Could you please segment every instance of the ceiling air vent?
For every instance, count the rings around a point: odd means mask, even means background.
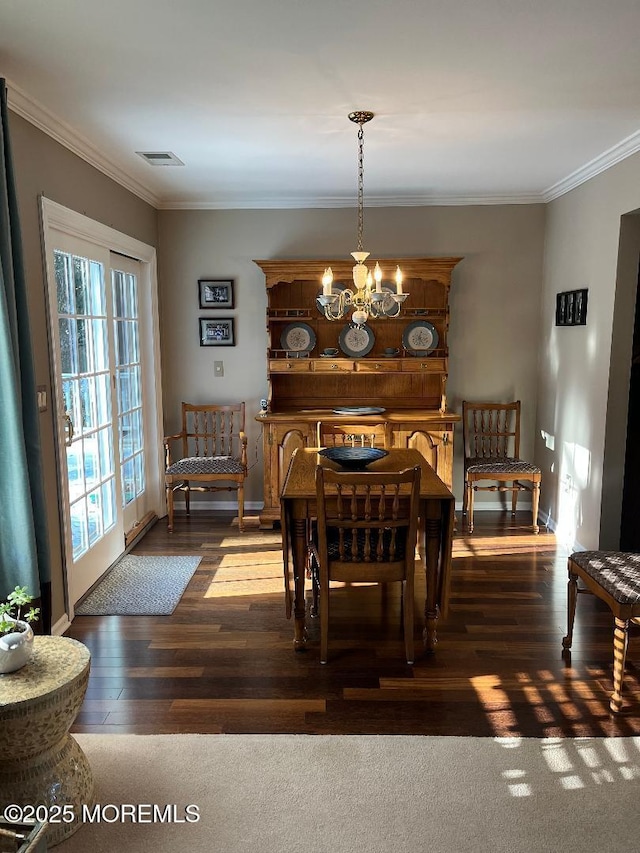
[[[144,159],[148,164],[155,166],[183,166],[184,164],[173,152],[149,152],[137,151],[136,153]]]

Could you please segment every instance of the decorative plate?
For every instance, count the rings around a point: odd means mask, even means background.
[[[339,446],[327,448],[320,450],[319,454],[335,462],[341,467],[347,470],[363,470],[371,463],[388,455],[388,451],[380,448],[352,447]]]
[[[360,407],[356,406],[352,407],[339,407],[332,410],[333,414],[348,415],[374,415],[383,413],[387,410],[383,407],[365,406]]]
[[[301,355],[306,355],[316,346],[316,336],[314,331],[308,324],[300,322],[295,322],[286,326],[282,332],[280,341],[282,349]]]
[[[375,337],[371,328],[366,325],[360,327],[356,326],[346,325],[340,333],[338,342],[341,349],[345,354],[353,358],[359,358],[365,356],[373,349],[375,342]]]
[[[346,289],[346,286],[342,284],[333,282],[332,287],[332,295],[337,296],[342,291]],[[319,312],[322,316],[325,316],[324,308],[320,302],[318,297],[316,297],[316,302],[317,308]]]
[[[427,321],[421,320],[410,323],[404,330],[402,340],[404,348],[412,355],[422,357],[427,355],[437,348],[439,340],[438,332],[432,324]]]

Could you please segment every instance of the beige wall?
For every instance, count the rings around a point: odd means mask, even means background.
[[[537,460],[543,467],[541,509],[551,515],[557,525],[559,536],[572,548],[575,544],[589,548],[618,546],[631,345],[640,243],[637,224],[631,218],[621,233],[621,217],[640,207],[640,155],[634,155],[548,205],[538,393]],[[560,329],[553,325],[556,292],[587,287],[589,291],[587,326]],[[554,437],[554,449],[548,448],[540,436],[541,430]]]
[[[247,489],[247,501],[262,502],[262,457],[258,427],[253,418],[266,391],[265,277],[251,259],[322,257],[346,257],[355,248],[356,212],[349,210],[159,211],[159,258],[163,353],[163,389],[166,429],[172,431],[178,426],[180,402],[227,402],[244,399],[247,403],[250,461],[254,462]],[[545,205],[492,206],[367,209],[365,216],[365,246],[376,256],[464,256],[463,260],[454,271],[451,298],[449,408],[459,412],[462,399],[523,400],[523,454],[533,454]],[[236,316],[237,347],[232,348],[200,348],[198,341],[198,317],[213,314],[198,309],[197,280],[204,277],[236,279],[236,309],[221,316]],[[456,464],[454,488],[458,501],[462,498],[461,437],[456,438]],[[224,378],[213,377],[213,359],[224,361]]]
[[[39,196],[43,194],[50,199],[153,246],[157,246],[157,215],[155,209],[138,198],[53,140],[30,123],[10,111],[10,135],[12,146],[24,250],[32,338],[34,342],[36,382],[47,387],[49,407],[41,416],[41,433],[44,461],[44,472],[52,564],[53,614],[54,623],[64,615],[65,609],[62,576],[62,557],[59,521],[51,381],[47,340],[46,295],[40,234],[40,207]]]

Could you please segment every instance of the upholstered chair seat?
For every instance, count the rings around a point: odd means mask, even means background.
[[[510,457],[503,458],[491,457],[477,457],[475,458],[470,458],[467,463],[467,472],[476,474],[497,472],[503,474],[507,473],[520,474],[528,474],[541,473],[541,469],[533,464],[522,460]]]
[[[166,473],[173,475],[214,474],[233,473],[242,473],[244,469],[243,465],[240,459],[228,456],[222,456],[218,457],[188,457],[180,460],[172,464],[167,468]]]

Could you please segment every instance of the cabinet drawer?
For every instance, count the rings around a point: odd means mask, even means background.
[[[345,359],[318,359],[313,362],[313,370],[316,372],[325,373],[352,372],[354,369],[354,364],[351,360]]]
[[[407,358],[402,360],[401,364],[403,372],[410,372],[415,373],[426,372],[441,373],[446,372],[446,359],[442,358],[437,358],[425,357],[423,358]]]
[[[270,373],[311,372],[311,361],[308,359],[269,359],[269,369]]]
[[[368,372],[379,373],[396,372],[400,371],[400,362],[389,359],[374,360],[368,359],[366,360],[357,361],[355,365],[358,372]]]

